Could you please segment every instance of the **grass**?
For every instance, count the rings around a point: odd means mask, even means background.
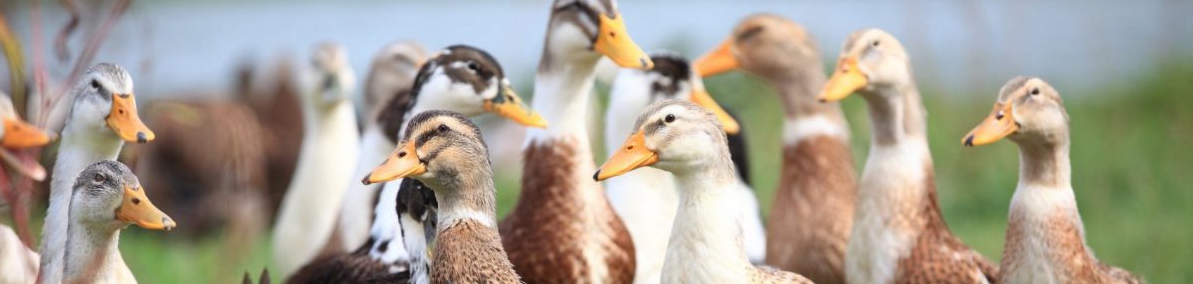
[[[1155,283],[1177,283],[1193,279],[1193,270],[1184,269],[1193,263],[1193,250],[1186,248],[1193,235],[1189,217],[1193,215],[1193,152],[1186,149],[1193,137],[1193,71],[1190,61],[1156,64],[1156,72],[1118,82],[1050,82],[1057,86],[1097,84],[1096,93],[1074,95],[1061,88],[1071,120],[1073,183],[1087,233],[1087,242],[1103,261],[1129,270]],[[998,90],[967,90],[983,96],[966,99],[949,98],[938,91],[924,89],[923,95],[929,114],[929,132],[942,208],[952,230],[970,245],[995,261],[1001,257],[1007,210],[1017,180],[1018,160],[1017,147],[1007,141],[980,148],[962,148],[958,140],[988,112]],[[130,228],[122,234],[121,252],[141,283],[224,283],[237,280],[246,269],[256,275],[270,260],[268,237],[260,237],[251,248],[228,251],[219,237],[190,241],[172,238],[166,233]],[[761,82],[740,73],[711,78],[706,84],[712,93],[729,108],[737,111],[748,135],[754,183],[765,212],[777,204],[770,203],[777,181],[781,119],[778,98]],[[869,140],[869,125],[862,100],[852,97],[842,103],[852,127],[855,160],[859,167],[864,164]],[[518,196],[519,166],[498,166],[499,212],[508,213]],[[598,161],[605,159],[600,142],[596,143]],[[1000,83],[1010,78],[992,78]]]

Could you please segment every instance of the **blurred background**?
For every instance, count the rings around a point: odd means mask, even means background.
[[[1001,256],[1008,205],[1017,181],[1018,154],[1011,142],[978,149],[961,148],[959,138],[986,115],[1001,85],[1016,75],[1040,76],[1057,88],[1065,99],[1072,125],[1073,183],[1090,245],[1102,261],[1128,269],[1154,283],[1181,283],[1193,278],[1193,251],[1188,246],[1193,237],[1193,140],[1193,21],[1193,1],[961,1],[957,2],[795,1],[702,1],[661,0],[619,2],[630,34],[647,52],[669,49],[694,58],[722,41],[741,17],[760,12],[780,14],[802,24],[816,39],[830,69],[844,40],[854,30],[876,26],[892,33],[908,48],[929,115],[929,133],[944,216],[955,234],[993,260]],[[519,93],[533,100],[532,79],[542,48],[550,1],[235,1],[229,0],[75,1],[73,9],[61,2],[5,0],[0,8],[21,49],[26,67],[40,64],[47,81],[66,80],[83,56],[69,56],[94,46],[93,62],[114,62],[132,73],[143,116],[164,140],[166,119],[155,120],[151,105],[166,100],[207,101],[248,107],[207,115],[259,117],[259,128],[281,130],[288,121],[269,121],[273,95],[306,90],[298,76],[310,68],[309,54],[316,43],[333,40],[346,46],[357,78],[363,78],[371,58],[383,45],[399,40],[415,40],[432,51],[459,42],[486,49],[500,61]],[[248,193],[165,183],[149,189],[155,201],[179,203],[180,232],[159,232],[131,228],[123,231],[120,248],[132,272],[144,283],[204,283],[229,281],[270,264],[269,225],[279,192]],[[708,79],[705,84],[716,99],[739,115],[748,139],[755,187],[765,212],[769,211],[779,168],[781,113],[776,95],[762,82],[740,72]],[[522,129],[493,116],[477,118],[486,132],[499,180],[499,212],[504,215],[516,201],[520,176]],[[869,143],[869,126],[862,100],[850,99],[843,102],[852,130],[856,165],[863,165]],[[45,205],[45,188],[31,194],[33,232],[38,232]],[[203,121],[183,121],[178,131],[233,135]],[[133,149],[124,157],[129,164],[164,152],[187,150]],[[60,43],[55,40],[70,21],[73,10],[78,11],[78,29]],[[598,162],[604,158],[599,119],[594,119],[594,146]],[[298,136],[282,133],[264,139],[267,151]],[[594,118],[601,116],[607,87],[598,83]],[[2,88],[12,94],[11,70],[2,70]],[[169,159],[160,159],[156,167],[181,167]],[[7,201],[2,224],[12,224]],[[247,205],[220,201],[248,199]],[[188,216],[201,226],[187,228]],[[100,44],[89,42],[102,32]],[[186,186],[185,193],[166,193]]]

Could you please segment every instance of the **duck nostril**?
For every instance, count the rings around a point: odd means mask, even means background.
[[[134,198],[130,201],[135,205],[139,205],[141,202],[142,201],[138,198]]]
[[[625,149],[629,150],[633,150],[634,148],[634,146],[632,145],[630,145]]]
[[[400,158],[406,157],[407,153],[403,151],[404,152],[399,152],[397,156]]]

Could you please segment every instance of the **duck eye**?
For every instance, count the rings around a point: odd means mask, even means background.
[[[872,46],[874,47],[878,47],[880,45],[880,41],[879,41],[875,40],[877,41],[872,42]]]
[[[664,121],[664,122],[669,123],[674,122],[676,118],[673,114],[669,114],[665,116]]]
[[[449,128],[444,124],[442,124],[438,126],[437,130],[440,132],[445,132],[449,130]]]
[[[470,70],[475,71],[479,71],[479,64],[478,64],[475,62],[468,62],[468,64],[467,66]]]
[[[1033,88],[1030,92],[1031,95],[1038,95],[1039,93],[1039,89],[1037,88]]]
[[[96,80],[93,79],[90,84],[91,87],[95,89],[99,89],[101,87],[100,83]]]
[[[93,181],[97,183],[102,183],[106,181],[106,177],[102,174],[101,174],[98,173],[93,176]]]

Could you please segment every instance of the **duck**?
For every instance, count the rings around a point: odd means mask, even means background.
[[[1071,183],[1069,119],[1059,92],[1044,80],[1036,77],[1020,76],[1008,81],[1000,90],[995,104],[989,115],[962,139],[962,145],[973,147],[991,144],[1006,138],[1018,145],[1020,156],[1019,180],[1011,201],[1003,256],[998,277],[1004,283],[1143,283],[1143,280],[1120,268],[1108,265],[1097,259],[1085,240],[1085,232]]]
[[[845,259],[846,280],[850,283],[924,282],[979,283],[997,282],[997,267],[979,253],[966,245],[950,231],[943,217],[938,201],[932,160],[927,141],[926,113],[911,72],[911,64],[906,50],[894,36],[880,29],[866,29],[852,32],[843,47],[835,70],[818,97],[824,101],[839,101],[856,92],[867,102],[872,132],[869,154],[858,183],[855,214]]]
[[[744,248],[742,220],[736,212],[738,183],[735,168],[731,160],[725,134],[716,114],[694,103],[681,100],[661,100],[642,110],[635,123],[634,132],[593,175],[593,180],[600,181],[648,166],[669,172],[675,176],[680,199],[676,210],[661,276],[662,283],[813,283],[799,274],[768,268],[759,268],[749,262]]]
[[[413,41],[398,41],[384,46],[372,59],[364,84],[364,110],[361,119],[362,129],[360,149],[361,153],[358,158],[354,172],[359,173],[379,164],[390,151],[395,147],[388,136],[396,136],[396,131],[387,135],[377,118],[391,99],[400,93],[409,92],[413,81],[421,66],[428,56],[422,45]],[[377,186],[367,187],[354,180],[348,182],[338,217],[336,233],[340,235],[337,239],[341,241],[339,251],[346,252],[360,246],[368,240],[374,207],[361,205],[373,203],[380,191]]]
[[[312,87],[303,99],[304,135],[297,168],[283,199],[273,230],[273,258],[277,268],[275,272],[285,278],[322,253],[332,234],[346,184],[353,176],[351,165],[356,161],[360,141],[355,109],[351,98],[355,85],[355,76],[349,64],[345,47],[336,43],[325,42],[317,45],[312,54],[313,71],[308,82]]]
[[[75,179],[69,212],[70,223],[67,231],[63,272],[63,283],[137,283],[135,278],[123,260],[118,246],[119,234],[121,230],[131,224],[150,230],[170,230],[177,225],[170,217],[153,205],[137,178],[127,166],[114,160],[105,160],[93,164],[84,169]]]
[[[267,160],[269,203],[269,211],[272,216],[276,216],[294,173],[305,134],[301,91],[296,78],[294,68],[290,60],[280,59],[272,68],[273,70],[267,79],[256,79],[251,66],[244,65],[237,77],[239,94],[246,100],[256,116],[258,121],[264,128],[261,134],[265,144]]]
[[[436,241],[430,273],[430,283],[523,283],[507,256],[497,228],[496,211],[496,190],[487,147],[483,141],[480,129],[463,114],[441,110],[432,110],[419,113],[412,117],[400,145],[386,160],[363,179],[362,183],[376,183],[408,177],[419,181],[432,190],[439,205],[437,219]]]
[[[418,283],[428,283],[430,261],[426,258],[429,238],[422,232],[435,229],[432,211],[437,205],[432,190],[414,179],[402,179],[383,183],[371,183],[362,187],[382,191],[375,207],[368,240],[351,252],[318,259],[305,266],[296,274],[287,283],[347,283],[367,281],[390,281]],[[421,66],[409,90],[396,93],[373,120],[384,133],[379,134],[387,145],[396,145],[413,114],[436,109],[444,109],[470,116],[493,113],[528,127],[546,127],[548,121],[527,107],[511,86],[499,62],[487,52],[479,48],[466,45],[452,45],[435,54]],[[370,167],[361,169],[365,173],[383,162],[385,158]],[[390,153],[381,155],[386,158]]]
[[[728,39],[696,61],[696,68],[701,76],[712,76],[739,69],[765,80],[780,97],[784,112],[781,168],[775,199],[766,226],[765,263],[781,269],[799,273],[817,283],[845,283],[844,258],[854,212],[857,180],[850,146],[849,127],[837,102],[821,103],[816,100],[826,79],[817,43],[803,27],[787,18],[771,14],[754,14],[739,22]]]
[[[137,112],[132,77],[121,66],[111,63],[100,63],[88,68],[66,96],[73,99],[58,141],[58,153],[52,171],[49,202],[39,251],[41,255],[38,278],[43,283],[60,283],[64,281],[65,260],[72,191],[75,179],[85,168],[100,161],[116,159],[125,142],[146,143],[154,140],[157,136],[141,120]]]
[[[44,180],[47,171],[34,160],[27,160],[18,159],[16,155],[9,151],[33,147],[43,147],[53,139],[53,135],[21,119],[15,111],[10,97],[0,91],[0,122],[3,126],[0,130],[0,154],[6,168],[11,169],[20,174],[38,181]],[[29,249],[13,229],[5,225],[0,225],[0,283],[35,283],[40,255],[35,251]],[[5,200],[13,199],[5,196]]]
[[[609,107],[605,114],[605,143],[608,154],[619,150],[621,136],[633,132],[634,120],[641,110],[653,102],[665,99],[687,99],[715,112],[728,135],[740,134],[741,128],[737,121],[715,102],[704,88],[700,79],[693,70],[687,59],[677,54],[669,52],[657,52],[650,57],[655,66],[651,70],[622,69],[613,81],[609,97]],[[652,168],[643,168],[604,182],[608,197],[614,209],[624,222],[632,238],[636,255],[635,283],[658,283],[676,207],[679,199],[673,176],[668,172]],[[745,174],[738,174],[738,191],[749,206],[741,206],[743,222],[748,224],[746,244],[752,262],[761,262],[765,243],[757,202],[751,190],[744,180]],[[745,155],[740,151],[735,157]],[[750,243],[756,246],[751,250]]]
[[[556,0],[552,5],[543,51],[535,78],[535,95],[531,106],[552,124],[545,129],[532,129],[528,131],[523,152],[523,173],[518,201],[500,225],[501,238],[511,261],[524,281],[531,283],[627,283],[633,281],[635,265],[633,240],[618,215],[613,211],[605,192],[599,184],[589,181],[588,177],[595,168],[586,123],[596,64],[603,55],[621,67],[647,69],[653,67],[651,60],[637,45],[626,31],[626,23],[613,0],[590,1]]]

